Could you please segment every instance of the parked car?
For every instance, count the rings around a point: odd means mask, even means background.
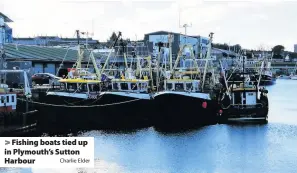
[[[33,86],[37,85],[37,84],[41,86],[41,85],[46,84],[52,84],[54,82],[55,85],[59,84],[58,80],[63,79],[60,77],[58,77],[52,74],[48,73],[37,73],[32,76],[32,84]]]

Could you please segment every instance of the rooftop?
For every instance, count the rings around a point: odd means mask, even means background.
[[[205,37],[198,35],[192,36],[194,35],[186,35],[182,33],[173,32],[169,31],[159,30],[161,31],[157,31],[145,34],[146,35],[157,34],[155,33],[163,32],[168,33],[181,35],[195,38],[203,37],[204,38],[208,38],[206,37]]]
[[[4,47],[6,55],[8,60],[18,60],[39,61],[50,61],[61,62],[64,58],[64,61],[73,62],[77,60],[77,50],[60,48],[49,47],[33,46],[23,45],[9,44],[5,44]],[[83,57],[84,55],[84,59],[83,61],[87,62],[89,59],[90,52],[85,51]],[[100,55],[95,53],[94,54],[95,57],[100,57]]]
[[[4,22],[14,22],[12,20],[2,13],[0,11],[0,16],[4,18]]]

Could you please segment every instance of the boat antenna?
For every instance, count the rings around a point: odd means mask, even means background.
[[[213,34],[215,33],[211,32],[209,35],[209,41],[207,46],[208,48],[206,56],[206,57],[205,61],[206,59],[203,75],[202,85],[201,89],[203,90],[204,89],[204,85],[207,71],[208,63],[208,62],[211,57],[211,51],[212,47],[211,47],[213,39]]]
[[[179,26],[180,28],[184,28],[185,30],[185,44],[187,44],[187,29],[188,27],[192,27],[192,23],[191,22],[189,26],[189,24],[185,24],[181,25],[180,19],[181,9],[179,9]]]
[[[76,30],[77,40],[77,44],[79,45],[80,44],[79,39],[80,41],[80,35],[79,30]]]

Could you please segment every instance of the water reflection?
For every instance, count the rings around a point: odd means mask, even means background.
[[[239,172],[251,173],[258,172],[264,173],[279,172],[296,172],[297,168],[297,115],[295,109],[297,94],[295,91],[297,81],[277,81],[277,85],[266,88],[269,90],[270,107],[269,114],[269,123],[265,125],[250,124],[244,125],[240,124],[222,125],[224,124],[193,128],[188,130],[168,131],[151,128],[123,131],[93,131],[77,133],[71,135],[86,136],[95,136],[95,157],[97,158],[95,170],[84,169],[87,173],[100,172],[150,173],[213,173],[218,172],[222,173]],[[31,169],[6,169],[0,169],[1,172],[31,172]],[[40,170],[32,169],[34,173],[46,173],[54,170]],[[77,172],[80,170],[74,169],[72,170],[61,170],[65,173]]]

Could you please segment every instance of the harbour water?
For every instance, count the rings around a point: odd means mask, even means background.
[[[297,81],[291,80],[277,80],[276,85],[267,87],[269,91],[269,102],[270,106],[269,115],[269,123],[265,125],[214,125],[183,131],[167,132],[155,130],[154,127],[132,131],[121,132],[93,131],[78,134],[78,136],[95,136],[95,157],[97,158],[94,170],[72,170],[28,169],[6,169],[0,168],[0,172],[9,173],[63,173],[88,172],[92,173],[96,172],[125,173],[226,173],[237,172],[252,173],[258,172],[265,173],[291,173],[296,172],[297,168],[297,110],[296,103],[297,93],[296,91]]]

